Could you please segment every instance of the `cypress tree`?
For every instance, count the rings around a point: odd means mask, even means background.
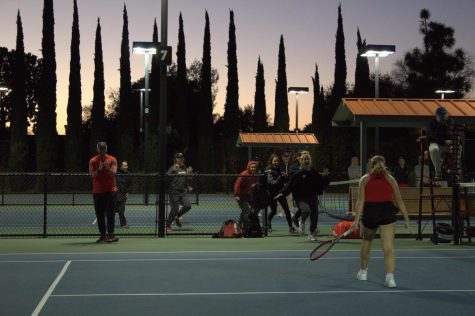
[[[26,72],[23,29],[20,13],[18,10],[17,19],[17,30],[16,49],[14,53],[12,77],[12,103],[10,126],[11,133],[10,144],[10,153],[9,166],[12,171],[24,172],[26,168],[27,150],[27,129],[28,125],[27,118],[26,89]]]
[[[42,37],[42,44],[43,64],[39,86],[38,116],[36,141],[37,171],[43,172],[53,170],[55,166],[57,143],[56,118],[56,85],[57,81],[56,72],[55,47],[54,36],[54,19],[53,0],[44,0]]]
[[[81,165],[82,145],[81,129],[82,119],[82,110],[81,99],[82,95],[81,86],[81,76],[80,72],[81,68],[80,59],[80,38],[78,14],[77,1],[74,0],[71,46],[70,72],[69,77],[69,91],[67,109],[66,143],[65,148],[65,163],[66,171],[73,172],[78,172],[84,170],[84,166]]]
[[[175,116],[175,125],[181,145],[187,147],[189,142],[188,119],[188,114],[186,101],[187,89],[187,78],[186,55],[186,50],[185,39],[182,15],[180,11],[179,20],[179,26],[177,50],[177,99],[177,103],[174,111],[179,114]]]
[[[95,68],[94,72],[93,95],[93,101],[91,113],[91,118],[90,149],[91,153],[96,153],[96,145],[98,141],[103,141],[105,138],[105,127],[104,129],[105,121],[105,99],[104,92],[105,88],[104,77],[104,69],[102,48],[101,31],[100,20],[98,17],[97,24],[95,42],[95,51],[94,62]]]
[[[343,27],[343,21],[341,11],[341,3],[338,7],[338,23],[336,35],[335,52],[335,64],[334,79],[334,83],[332,91],[332,96],[334,104],[332,106],[330,117],[331,118],[336,110],[340,102],[340,99],[345,96],[346,92],[346,82],[347,72],[345,52],[345,41]]]
[[[237,50],[234,17],[234,12],[230,10],[229,37],[227,55],[227,69],[228,83],[226,91],[226,99],[224,111],[224,122],[226,127],[225,131],[228,142],[234,143],[238,134],[239,126],[239,122],[238,118],[239,114],[239,96],[238,83],[237,56]],[[231,147],[235,149],[235,146]]]
[[[154,54],[152,56],[150,80],[150,101],[149,108],[150,112],[149,119],[149,149],[147,159],[148,162],[147,171],[159,171],[159,136],[158,132],[160,100],[160,54]],[[154,20],[152,40],[157,46],[159,42],[158,37],[158,29],[156,19]],[[143,140],[143,130],[141,136]],[[143,128],[143,121],[142,126]]]
[[[211,51],[210,30],[210,26],[208,13],[206,10],[205,15],[205,24],[203,50],[201,74],[201,88],[200,95],[201,95],[198,127],[199,133],[198,147],[199,165],[200,171],[204,173],[208,172],[212,172],[213,168],[212,159],[212,153],[210,149],[212,148],[213,122],[213,111],[212,88],[211,63]]]
[[[373,95],[371,94],[370,77],[368,59],[365,57],[360,56],[363,49],[366,45],[366,39],[364,40],[361,39],[359,28],[357,30],[357,50],[358,52],[356,60],[355,79],[354,93],[355,97],[364,98],[370,97]]]
[[[119,159],[128,161],[131,165],[135,165],[134,160],[135,154],[133,138],[134,128],[134,120],[130,120],[133,116],[133,112],[131,98],[131,74],[130,59],[129,42],[128,19],[126,6],[124,3],[123,12],[123,25],[121,45],[120,68],[120,77],[119,100],[117,132],[119,147],[120,149],[118,157]]]
[[[265,132],[267,129],[267,116],[266,109],[265,88],[264,67],[259,56],[258,61],[256,79],[256,88],[254,102],[254,132]]]
[[[278,62],[278,73],[276,82],[275,105],[274,130],[276,132],[289,132],[289,123],[288,100],[287,87],[286,66],[285,49],[283,35],[281,35],[279,47]]]

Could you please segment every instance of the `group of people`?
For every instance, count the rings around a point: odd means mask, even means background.
[[[270,211],[267,218],[268,229],[272,231],[272,221],[277,212],[278,202],[284,211],[290,233],[305,233],[305,222],[310,217],[310,225],[308,239],[314,241],[318,233],[318,197],[328,185],[330,181],[328,169],[324,169],[322,173],[317,172],[311,167],[312,161],[309,151],[304,150],[299,152],[297,159],[291,164],[289,152],[284,152],[280,157],[275,154],[271,155],[263,175],[256,175],[258,164],[255,160],[248,162],[247,168],[240,174],[234,186],[234,196],[241,210],[240,221],[245,223],[250,213],[259,213],[261,209],[270,206]],[[292,217],[287,196],[292,195],[291,203],[296,205],[297,211]]]

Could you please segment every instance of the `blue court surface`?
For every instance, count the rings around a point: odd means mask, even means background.
[[[301,241],[297,250],[226,250],[142,252],[102,252],[99,246],[96,251],[69,253],[0,253],[0,297],[1,315],[257,315],[418,315],[475,315],[475,247],[442,246],[410,249],[397,249],[397,270],[395,275],[398,288],[390,289],[384,287],[384,265],[382,253],[376,244],[370,261],[368,281],[358,281],[355,276],[359,266],[358,242],[346,247],[344,241],[324,257],[312,262],[307,257],[315,243]],[[185,244],[188,239],[179,239]],[[277,237],[273,242],[280,243]]]

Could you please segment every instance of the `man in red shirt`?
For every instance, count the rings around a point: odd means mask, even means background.
[[[89,164],[89,174],[93,180],[93,193],[94,205],[100,237],[96,242],[98,243],[105,242],[117,242],[118,238],[114,236],[115,214],[114,210],[115,194],[117,190],[115,176],[117,169],[117,161],[115,157],[107,154],[107,145],[104,141],[97,143],[97,150],[98,154],[90,159]]]

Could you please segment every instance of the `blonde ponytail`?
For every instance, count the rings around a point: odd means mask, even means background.
[[[381,176],[387,173],[387,168],[385,164],[385,158],[379,155],[375,155],[377,156],[372,157],[370,161],[371,168],[371,172],[375,175],[377,176]]]

